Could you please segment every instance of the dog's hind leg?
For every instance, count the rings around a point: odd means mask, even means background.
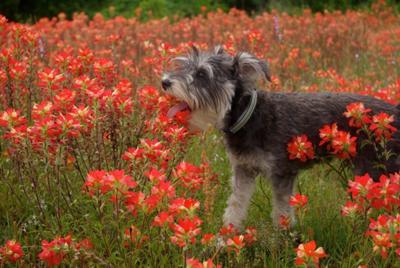
[[[254,191],[255,185],[255,179],[257,175],[256,171],[250,168],[243,166],[234,166],[233,171],[234,173],[232,179],[232,193],[228,200],[228,205],[225,211],[223,219],[225,227],[226,226],[232,223],[235,228],[241,228],[243,220],[246,218],[248,209],[252,195]]]
[[[289,217],[290,222],[292,225],[295,223],[295,219],[292,207],[289,204],[289,200],[293,193],[293,187],[295,179],[295,176],[287,178],[288,177],[279,178],[281,177],[273,177],[272,182],[272,190],[273,202],[272,217],[273,223],[275,227],[279,227],[280,217]]]

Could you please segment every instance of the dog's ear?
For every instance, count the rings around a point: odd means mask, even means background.
[[[225,54],[224,48],[220,45],[218,45],[214,47],[214,54],[216,55],[220,55]]]
[[[191,46],[192,52],[192,54],[196,57],[198,57],[200,53],[198,48],[194,45]]]
[[[244,52],[240,52],[234,57],[234,61],[233,65],[235,74],[241,79],[245,81],[251,82],[255,82],[261,78],[262,78],[271,82],[271,78],[269,68],[266,62],[257,58],[249,53]]]

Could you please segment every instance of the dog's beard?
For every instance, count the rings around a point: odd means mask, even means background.
[[[234,87],[230,82],[225,83],[220,93],[216,99],[211,99],[214,97],[205,90],[200,91],[207,95],[197,96],[199,94],[200,90],[192,89],[188,89],[183,82],[175,80],[171,88],[168,93],[187,104],[190,108],[191,114],[189,122],[189,126],[190,130],[203,131],[207,130],[211,127],[215,127],[218,129],[223,129],[223,120],[227,112],[229,112],[231,108],[231,103],[234,93]],[[184,108],[184,105],[180,106]]]

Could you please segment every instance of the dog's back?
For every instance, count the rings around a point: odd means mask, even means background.
[[[272,133],[269,138],[273,140],[272,143],[277,144],[280,140],[284,139],[285,143],[289,142],[292,137],[304,134],[308,136],[314,145],[320,142],[319,129],[328,124],[337,123],[339,129],[348,131],[354,136],[358,136],[358,147],[359,151],[353,162],[355,166],[355,173],[360,176],[368,172],[376,181],[382,173],[389,173],[398,172],[400,168],[400,105],[395,106],[381,100],[368,96],[354,94],[332,93],[262,93],[267,106],[274,107],[267,113],[272,113],[274,118],[274,126],[270,126]],[[343,114],[346,110],[347,105],[356,102],[362,102],[367,109],[372,109],[370,114],[375,115],[383,112],[394,116],[395,121],[390,124],[397,129],[386,146],[391,155],[387,160],[377,155],[384,152],[380,151],[377,152],[375,147],[371,145],[364,145],[363,141],[367,138],[364,134],[358,132],[356,128],[349,127],[348,120]],[[317,153],[322,156],[328,154],[325,149],[318,147]],[[385,169],[376,168],[378,163],[383,164]]]

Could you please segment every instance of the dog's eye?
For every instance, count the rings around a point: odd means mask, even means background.
[[[196,72],[196,76],[200,78],[205,78],[207,75],[205,71],[203,70],[199,70]]]

